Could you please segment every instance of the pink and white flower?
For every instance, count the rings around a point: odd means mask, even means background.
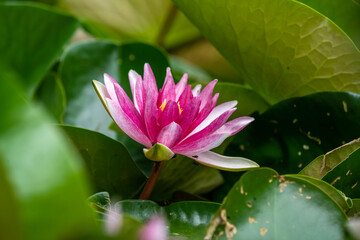
[[[155,78],[149,64],[145,64],[143,77],[132,70],[129,73],[129,77],[133,102],[127,95],[121,86],[109,74],[104,74],[104,85],[97,81],[93,81],[94,86],[103,104],[115,122],[129,137],[145,146],[144,152],[146,157],[155,161],[162,161],[171,159],[176,153],[187,156],[202,164],[225,170],[236,171],[259,166],[255,162],[241,157],[227,157],[208,151],[219,146],[225,139],[237,133],[254,120],[252,117],[240,117],[227,122],[232,113],[236,110],[237,101],[232,101],[216,105],[219,94],[212,95],[217,80],[213,80],[201,91],[201,84],[192,88],[187,83],[187,74],[183,75],[179,82],[175,84],[169,67],[162,89],[158,90]]]

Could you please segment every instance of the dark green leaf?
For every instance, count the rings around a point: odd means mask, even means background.
[[[165,162],[164,166],[161,171],[159,178],[151,195],[151,199],[158,201],[163,200],[170,199],[172,195],[175,191],[184,191],[193,194],[203,194],[209,192],[223,183],[223,179],[219,171],[216,169],[204,166],[197,163],[191,159],[181,155],[177,156],[177,157]]]
[[[219,225],[224,225],[226,222],[225,233],[218,239],[226,239],[226,235],[234,235],[232,240],[241,239],[341,239],[343,235],[343,225],[346,220],[346,216],[337,204],[326,194],[314,185],[305,180],[289,176],[279,176],[274,170],[264,168],[251,171],[244,174],[241,179],[237,182],[224,200],[224,202],[208,228],[209,233]],[[214,232],[216,236],[220,232]]]
[[[327,153],[316,158],[303,169],[298,174],[307,175],[316,178],[320,179],[326,174],[334,169],[339,164],[348,158],[351,153],[360,148],[360,139],[356,139],[333,150]]]
[[[326,181],[341,191],[347,196],[353,198],[360,198],[360,177],[359,173],[360,165],[360,148],[350,155],[347,159],[343,161],[331,171],[326,174],[323,178],[324,181]]]
[[[78,22],[72,17],[54,11],[44,6],[28,4],[6,4],[0,4],[0,36],[0,64],[4,64],[14,70],[21,76],[21,80],[25,87],[28,96],[32,96],[43,77],[59,55],[65,43],[67,43],[78,26]]]
[[[352,41],[334,24],[322,15],[305,5],[295,1],[283,0],[265,0],[261,1],[245,0],[226,0],[222,1],[212,0],[173,0],[176,4],[195,25],[200,31],[223,55],[234,67],[238,69],[246,82],[267,101],[273,104],[291,97],[302,96],[316,92],[325,91],[347,91],[360,92],[360,86],[358,82],[360,75],[360,53]],[[356,28],[358,24],[350,23]]]
[[[352,199],[353,205],[351,209],[347,212],[347,215],[350,217],[360,217],[360,199]]]
[[[43,109],[23,100],[25,95],[19,89],[15,83],[16,79],[13,75],[5,73],[3,69],[0,73],[0,80],[2,84],[0,91],[0,107],[2,114],[0,120],[0,154],[3,166],[16,198],[22,225],[23,235],[26,239],[58,239],[66,237],[75,238],[82,236],[85,232],[89,233],[94,227],[92,214],[86,203],[86,198],[89,194],[88,187],[85,181],[84,170],[76,153],[66,141],[60,130],[50,124],[50,120]]]
[[[143,185],[146,179],[145,177],[137,167],[126,148],[123,144],[100,133],[85,129],[78,128],[70,126],[62,126],[69,138],[75,145],[82,157],[88,169],[91,179],[96,191],[106,191],[113,195],[123,198],[130,198],[135,196]]]
[[[98,192],[89,197],[88,200],[93,203],[99,206],[104,209],[108,209],[110,206],[111,201],[110,200],[110,194],[107,192]]]
[[[55,72],[49,72],[45,77],[36,91],[35,96],[37,100],[41,101],[52,115],[58,122],[62,122],[62,115],[65,108],[66,103],[64,90],[61,82],[57,76]]]
[[[289,99],[273,106],[261,115],[254,117],[257,119],[234,137],[234,141],[230,143],[224,155],[229,155],[242,156],[254,160],[261,166],[268,166],[273,168],[282,173],[296,173],[318,156],[327,152],[360,136],[360,126],[358,121],[360,114],[358,110],[360,106],[360,96],[356,94],[339,92],[337,93],[320,93],[298,98]]]

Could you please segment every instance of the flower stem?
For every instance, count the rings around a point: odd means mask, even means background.
[[[162,162],[155,162],[151,173],[149,178],[146,184],[140,195],[139,199],[142,200],[147,200],[150,196],[155,185],[160,174],[161,170],[163,166],[164,161],[160,161]]]

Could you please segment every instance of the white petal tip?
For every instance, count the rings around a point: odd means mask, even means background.
[[[237,172],[240,171],[245,171],[250,169],[259,167],[259,165],[255,162],[245,158],[239,157],[231,157],[225,156],[209,151],[195,155],[189,156],[187,156],[202,164],[211,167],[222,170],[229,171]]]

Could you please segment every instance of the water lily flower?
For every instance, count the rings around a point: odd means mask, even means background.
[[[140,231],[139,240],[167,240],[168,232],[168,226],[167,228],[165,218],[159,215],[156,215],[150,218],[150,219]]]
[[[97,81],[93,81],[94,86],[103,104],[114,121],[129,137],[145,146],[144,151],[146,158],[155,161],[163,161],[171,159],[176,154],[184,155],[202,164],[224,170],[235,171],[251,168],[258,166],[254,161],[239,157],[226,157],[210,151],[212,149],[219,146],[225,139],[237,133],[254,120],[252,117],[240,117],[227,122],[232,113],[236,110],[237,101],[226,102],[216,106],[219,94],[212,94],[218,80],[213,80],[201,91],[201,84],[193,88],[187,84],[188,75],[184,74],[176,85],[169,68],[167,68],[166,77],[162,88],[158,90],[155,78],[149,64],[145,64],[143,77],[132,70],[128,73],[133,101],[129,98],[121,86],[109,74],[104,74],[104,85]]]

